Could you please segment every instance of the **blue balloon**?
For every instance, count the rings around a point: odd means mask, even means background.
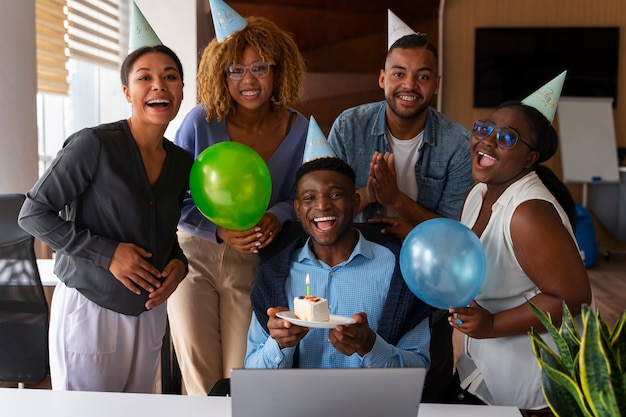
[[[442,309],[467,306],[475,297],[483,285],[486,268],[486,258],[481,242],[472,230],[456,220],[444,218],[436,218],[421,223],[411,230],[403,242],[400,254],[400,266],[403,277],[410,290],[419,298],[432,306]]]

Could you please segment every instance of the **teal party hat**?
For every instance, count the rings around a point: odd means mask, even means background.
[[[159,45],[163,44],[133,0],[132,4],[129,39],[129,46],[128,51],[129,53],[143,46],[150,46]]]
[[[552,123],[559,101],[567,71],[563,71],[563,72],[527,97],[521,101],[524,104],[535,108],[538,110]]]
[[[233,9],[221,0],[210,0],[210,7],[212,15],[216,37],[220,42],[226,39],[234,33],[246,27],[247,21]]]
[[[303,158],[303,163],[305,163],[315,159],[326,157],[336,157],[336,155],[329,145],[326,138],[317,123],[313,116],[310,117],[310,118]]]

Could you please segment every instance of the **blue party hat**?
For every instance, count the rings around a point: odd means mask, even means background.
[[[559,101],[567,71],[563,71],[563,72],[523,100],[522,101],[523,104],[536,108],[538,110],[552,123]]]
[[[303,158],[303,163],[305,163],[315,159],[326,157],[336,157],[336,155],[329,145],[326,138],[312,115],[311,115],[308,129]]]
[[[221,0],[210,0],[210,6],[217,40],[221,42],[226,39],[234,33],[246,27],[247,21],[233,9]]]
[[[131,18],[129,40],[129,46],[128,51],[129,53],[143,46],[150,46],[161,45],[162,43],[134,1],[133,2],[131,13]]]

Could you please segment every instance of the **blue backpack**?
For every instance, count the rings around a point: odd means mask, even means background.
[[[586,268],[590,268],[594,266],[597,258],[598,250],[593,223],[593,219],[587,209],[578,203],[576,205],[576,213],[577,215],[575,229],[575,236]]]

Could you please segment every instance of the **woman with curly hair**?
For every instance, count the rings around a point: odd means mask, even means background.
[[[247,333],[251,318],[250,292],[255,278],[258,250],[272,243],[285,221],[294,220],[295,174],[301,164],[309,121],[290,106],[296,103],[305,69],[303,59],[293,38],[268,19],[249,16],[244,27],[224,39],[214,38],[204,50],[197,77],[199,103],[185,118],[175,137],[175,143],[196,157],[209,146],[222,141],[240,142],[254,149],[266,162],[272,177],[272,192],[269,207],[259,222],[250,230],[236,231],[217,226],[201,214],[188,194],[185,199],[179,226],[179,241],[189,261],[189,274],[168,303],[168,311],[174,345],[182,374],[184,392],[191,395],[205,395],[219,379],[230,377],[230,369],[243,367]]]

